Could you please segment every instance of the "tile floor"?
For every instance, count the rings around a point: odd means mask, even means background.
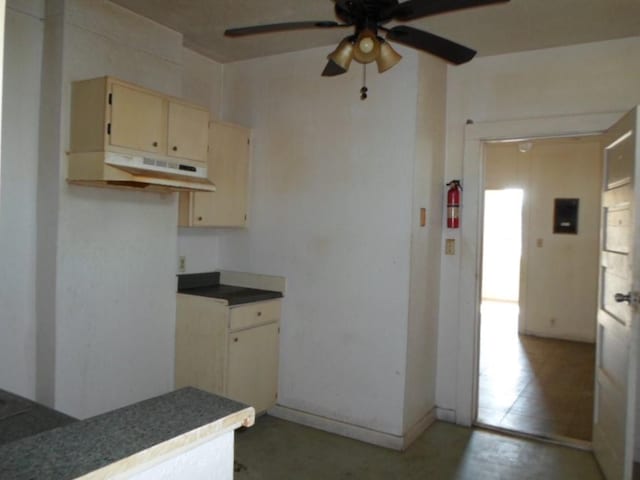
[[[567,438],[591,442],[595,348],[593,344],[541,338],[517,334],[517,320],[518,308],[516,304],[485,302],[482,306],[478,422],[485,424],[551,438]]]
[[[399,452],[385,449],[267,416],[263,416],[257,419],[256,425],[236,434],[235,451],[236,467],[235,480],[427,480],[603,480],[602,475],[591,453],[584,451],[536,441],[510,437],[493,432],[465,428],[438,421],[418,438],[406,452]]]

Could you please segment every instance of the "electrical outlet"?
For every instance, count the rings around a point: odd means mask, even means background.
[[[448,255],[455,255],[455,239],[446,239],[445,242],[445,254]]]
[[[186,270],[186,256],[179,256],[179,264],[178,268],[180,273],[184,273]]]

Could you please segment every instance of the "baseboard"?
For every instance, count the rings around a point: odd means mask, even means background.
[[[386,448],[402,451],[406,448],[435,421],[436,417],[433,410],[423,417],[413,426],[409,430],[406,435],[400,436],[378,431],[298,410],[280,405],[277,405],[268,410],[268,414],[278,418],[350,438]]]
[[[433,408],[415,423],[406,433],[403,437],[403,443],[402,450],[406,450],[413,442],[433,424],[436,420],[436,408]]]
[[[439,407],[436,407],[436,419],[450,423],[456,423],[456,410]]]
[[[551,334],[547,332],[538,332],[524,329],[518,333],[540,338],[551,339],[563,340],[583,343],[587,343],[594,344],[596,340],[590,336],[588,337],[583,337],[576,335]]]

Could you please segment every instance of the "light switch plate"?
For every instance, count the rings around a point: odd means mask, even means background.
[[[446,239],[445,242],[445,254],[448,255],[455,255],[455,239]]]

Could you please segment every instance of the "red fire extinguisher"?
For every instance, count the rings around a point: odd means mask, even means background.
[[[460,180],[453,180],[446,185],[450,187],[447,193],[447,228],[455,229],[459,228],[461,196],[462,188]]]

